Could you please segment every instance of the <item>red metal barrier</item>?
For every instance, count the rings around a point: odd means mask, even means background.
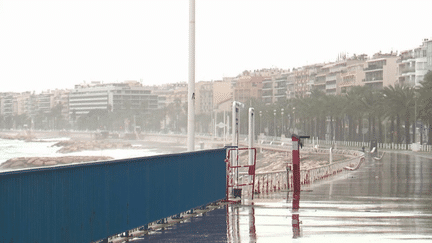
[[[229,188],[239,187],[252,186],[251,195],[252,193],[252,200],[255,189],[255,179],[256,157],[256,148],[250,148],[250,149],[254,150],[254,154],[253,165],[239,165],[238,155],[238,151],[241,150],[249,150],[249,148],[232,148],[232,149],[227,150],[227,156],[225,160],[226,164],[226,174],[227,178],[226,187],[226,197],[225,202],[232,202],[237,203],[240,201],[230,200],[229,199]],[[248,175],[253,177],[252,178],[252,182],[250,182],[243,184],[239,184],[238,179],[237,177],[237,185],[235,182],[233,176],[240,168],[248,168]],[[236,153],[237,159],[237,165],[231,165],[230,160],[231,162],[232,151],[237,151],[237,155]],[[259,192],[259,185],[258,187],[258,194]]]

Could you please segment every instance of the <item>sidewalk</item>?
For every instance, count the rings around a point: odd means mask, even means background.
[[[379,153],[385,152],[388,153],[395,153],[411,155],[416,155],[425,158],[432,159],[432,152],[423,152],[419,151],[417,152],[410,150],[402,150],[386,149],[380,148],[378,149]],[[356,147],[352,147],[340,145],[338,144],[336,149],[355,150],[362,151],[362,148]],[[320,147],[329,149],[330,147],[330,145],[321,145],[320,143]],[[365,147],[365,152],[367,153],[369,150],[370,149]],[[311,146],[311,144],[307,144],[306,146]]]

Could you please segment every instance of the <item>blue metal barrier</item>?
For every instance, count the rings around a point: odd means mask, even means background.
[[[226,180],[225,149],[216,149],[195,152],[165,155],[55,167],[6,172],[0,173],[0,242],[41,242],[88,242],[102,239],[196,207],[225,198]]]

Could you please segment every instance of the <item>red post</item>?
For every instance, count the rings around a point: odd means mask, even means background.
[[[299,146],[300,140],[297,136],[293,135],[292,138],[293,147],[292,154],[293,174],[293,207],[292,205],[293,211],[298,211],[299,207],[300,193],[300,165]]]
[[[292,222],[293,234],[293,238],[297,238],[300,237],[300,229],[299,214],[293,214],[292,217]]]

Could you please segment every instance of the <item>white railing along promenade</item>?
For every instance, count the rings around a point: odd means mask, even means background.
[[[301,185],[310,185],[316,182],[330,177],[339,173],[343,172],[345,167],[354,167],[359,164],[364,157],[364,153],[359,151],[349,150],[338,150],[332,150],[332,154],[343,154],[349,156],[349,158],[336,162],[309,169],[301,169],[300,174],[300,181]],[[283,190],[289,190],[293,185],[293,170],[277,170],[279,171],[261,172],[257,172],[255,175],[255,183],[254,194],[266,194]],[[321,154],[329,154],[329,149],[317,149],[305,148],[302,152],[307,152]],[[240,176],[239,179],[243,185],[247,177]]]
[[[356,147],[360,148],[365,147],[365,149],[369,149],[370,143],[368,142],[364,142],[344,141],[340,141],[322,140],[318,140],[318,144],[321,145],[325,145],[329,146],[334,144],[337,149],[337,146],[352,147]],[[377,143],[377,145],[378,149],[395,150],[407,150],[406,148],[406,144],[384,143]],[[432,145],[429,145],[416,143],[414,146],[418,147],[414,149],[415,150],[425,152],[431,152],[432,150]],[[317,144],[317,140],[307,139],[304,140],[305,144],[309,144],[309,145],[314,143]],[[413,149],[413,144],[408,144],[408,150],[413,150]]]

